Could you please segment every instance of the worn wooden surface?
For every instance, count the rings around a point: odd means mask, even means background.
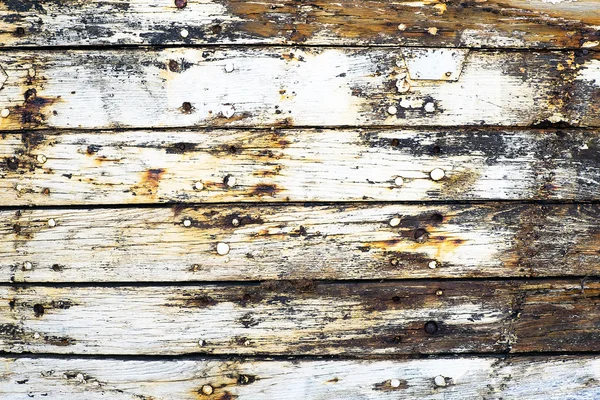
[[[595,351],[600,338],[598,302],[600,282],[591,280],[496,281],[449,281],[439,280],[374,283],[324,283],[309,281],[278,281],[241,285],[105,287],[1,287],[0,292],[0,350],[10,352],[34,352],[64,354],[131,355],[223,354],[304,355],[353,355],[367,358],[372,355],[499,352]]]
[[[509,358],[469,357],[383,361],[336,361],[328,360],[284,361],[242,360],[169,360],[159,361],[40,358],[1,358],[4,367],[0,373],[0,396],[10,396],[14,399],[51,398],[57,393],[74,400],[114,399],[119,400],[162,399],[281,399],[386,399],[411,398],[448,400],[481,399],[597,399],[600,395],[600,360],[596,357],[513,357]],[[208,385],[213,391],[212,396],[203,395],[203,388],[208,391]]]
[[[419,49],[250,47],[245,49],[220,47],[199,49],[170,48],[161,50],[13,51],[0,54],[0,80],[5,80],[0,97],[0,108],[6,117],[0,119],[0,130],[52,128],[94,128],[216,126],[427,126],[486,125],[546,127],[551,126],[598,126],[600,122],[600,54],[586,50],[555,52],[497,52],[462,49]]]
[[[600,269],[600,205],[537,205],[493,203],[482,205],[403,205],[361,204],[270,206],[208,206],[161,208],[140,208],[12,210],[0,212],[0,280],[7,282],[151,282],[301,279],[372,279],[486,277],[526,277],[599,275]],[[217,247],[219,243],[228,245],[228,254],[219,254]]]
[[[539,131],[426,129],[418,130],[312,130],[218,130],[204,131],[48,132],[4,134],[0,140],[0,201],[5,205],[61,205],[218,202],[363,201],[470,200],[515,200],[548,199],[599,200],[600,142],[596,131],[552,130]],[[445,177],[437,182],[431,178],[431,170],[444,169]]]
[[[599,399],[598,363],[600,276],[599,177],[600,71],[600,1],[535,0],[282,2],[231,0],[172,0],[155,3],[139,0],[5,0],[0,3],[0,149],[0,352],[5,352],[0,377],[0,398],[113,399],[382,399],[393,398],[468,399]]]
[[[457,1],[375,1],[365,0],[333,2],[320,0],[308,2],[304,1],[186,0],[151,2],[140,0],[99,1],[74,1],[6,0],[0,7],[0,43],[6,46],[72,46],[149,44],[154,45],[219,44],[284,44],[453,46],[515,48],[595,48],[600,40],[598,31],[600,3],[596,0],[565,1],[559,0]]]

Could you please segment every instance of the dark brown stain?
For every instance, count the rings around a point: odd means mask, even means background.
[[[43,144],[46,138],[42,133],[38,132],[23,132],[21,135],[21,140],[25,147],[27,151],[37,148],[39,145]]]
[[[276,185],[274,184],[258,184],[250,188],[250,190],[248,194],[251,196],[259,196],[257,197],[268,196],[275,197],[278,192],[280,191]]]
[[[77,342],[73,339],[68,337],[52,336],[46,336],[45,335],[44,340],[49,345],[62,347],[75,345],[76,343]]]
[[[156,195],[159,185],[160,181],[166,170],[162,168],[152,168],[154,169],[149,169],[143,173],[141,181],[130,189],[133,195],[147,195],[153,197]]]
[[[168,299],[171,302],[165,305],[171,307],[192,308],[207,308],[218,304],[217,300],[210,296],[205,294],[200,294],[188,291],[183,293],[180,297]]]
[[[14,119],[13,114],[18,118],[18,122],[26,127],[32,127],[44,125],[47,119],[47,109],[61,99],[60,97],[51,98],[47,97],[39,96],[36,88],[29,88],[24,94],[24,101],[23,105],[19,105],[12,107],[10,116],[8,117]]]
[[[101,150],[102,146],[98,145],[88,145],[86,149],[86,155],[90,156],[97,153],[97,152]]]

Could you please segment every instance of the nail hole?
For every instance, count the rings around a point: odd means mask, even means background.
[[[178,9],[181,9],[186,7],[187,5],[187,0],[175,0],[175,4]]]
[[[18,27],[17,29],[16,27],[15,33],[17,36],[21,36],[25,35],[25,29],[22,27]]]
[[[211,32],[214,34],[218,34],[222,32],[222,26],[218,24],[211,26]]]
[[[397,138],[393,139],[392,138],[391,144],[392,146],[397,147],[398,147],[400,143],[399,139],[395,139]]]
[[[427,241],[429,235],[427,231],[425,229],[419,228],[420,229],[416,229],[413,233],[413,239],[419,243],[423,243]]]
[[[400,302],[400,300],[401,300],[399,296],[394,296],[393,298],[392,296],[392,301],[396,303]]]
[[[440,146],[436,145],[432,147],[432,153],[434,154],[438,154],[442,151],[441,150]]]
[[[425,332],[426,332],[429,334],[435,334],[437,331],[438,333],[438,326],[436,322],[432,321],[428,321],[425,325],[424,328]]]
[[[186,113],[190,113],[192,111],[193,107],[190,102],[183,102],[182,107],[181,107],[183,112]]]
[[[45,310],[44,309],[43,305],[39,304],[35,304],[33,307],[34,312],[36,317],[39,317],[43,315]]]
[[[236,154],[238,152],[238,148],[235,146],[232,145],[228,147],[228,149],[229,153],[234,154]]]

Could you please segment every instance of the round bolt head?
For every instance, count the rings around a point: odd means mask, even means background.
[[[3,118],[7,118],[10,114],[10,110],[7,108],[4,109],[3,108],[1,112],[0,110],[0,116]]]
[[[220,242],[219,244],[218,242],[216,249],[218,254],[221,255],[226,255],[228,254],[230,250],[230,246],[226,243]]]
[[[201,389],[202,393],[205,395],[211,395],[213,392],[214,391],[212,386],[210,385],[203,385]]]
[[[181,37],[186,38],[188,37],[189,33],[187,29],[182,29],[180,32]]]
[[[396,388],[400,387],[401,383],[401,381],[400,380],[395,378],[390,380],[390,386],[394,388]]]
[[[396,107],[392,105],[393,106],[389,106],[387,112],[391,115],[396,115],[397,113],[397,109]]]
[[[396,177],[394,181],[394,184],[399,187],[403,185],[404,182],[402,177]]]
[[[444,178],[445,176],[445,171],[440,168],[434,168],[430,173],[430,178],[435,181],[438,181]]]
[[[228,74],[229,73],[233,72],[234,68],[234,64],[232,63],[227,63],[225,66],[225,70]]]
[[[434,378],[434,382],[435,386],[439,387],[443,387],[447,386],[446,380],[444,376],[439,375]]]
[[[221,112],[222,112],[223,116],[227,118],[231,118],[235,113],[235,109],[233,105],[224,105]]]
[[[389,225],[393,227],[397,227],[400,224],[401,220],[399,217],[394,217],[389,221]]]

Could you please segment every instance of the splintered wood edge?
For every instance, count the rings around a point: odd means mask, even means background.
[[[88,354],[101,355],[180,355],[184,354],[247,355],[340,355],[368,357],[379,355],[471,353],[496,353],[597,351],[600,317],[596,301],[600,291],[600,283],[594,280],[486,281],[415,281],[372,283],[326,283],[304,280],[300,281],[274,281],[249,285],[232,284],[195,286],[91,287],[7,286],[0,288],[0,351],[16,353]]]
[[[598,2],[594,0],[572,2],[554,1],[493,0],[470,2],[455,1],[397,2],[367,0],[334,2],[319,0],[308,3],[283,3],[275,1],[213,0],[209,1],[179,0],[150,4],[142,0],[111,2],[96,0],[73,3],[10,0],[0,4],[0,43],[5,46],[82,46],[119,45],[280,44],[337,45],[462,47],[523,48],[596,48],[600,40],[598,29],[600,19],[597,14]]]
[[[227,129],[195,131],[82,131],[5,133],[0,141],[0,202],[5,206],[120,204],[251,202],[346,201],[511,200],[600,200],[597,177],[600,173],[600,140],[594,131],[570,130],[428,129],[377,129],[303,129],[249,130]]]
[[[212,47],[208,48],[170,48],[159,50],[134,49],[122,50],[14,51],[0,55],[2,90],[0,100],[0,131],[54,128],[89,129],[205,127],[249,127],[430,126],[595,127],[600,125],[600,54],[586,50],[554,52],[494,52],[462,49],[412,48],[252,47],[248,48]]]
[[[65,358],[1,358],[3,366],[0,395],[37,397],[57,393],[74,400],[113,399],[117,400],[152,399],[160,400],[173,399],[189,400],[212,399],[256,399],[260,398],[313,399],[396,399],[400,396],[408,398],[459,400],[477,398],[529,399],[550,398],[588,399],[600,397],[600,358],[596,356],[553,356],[549,357],[511,357],[506,359],[490,357],[462,357],[383,361],[327,360],[264,361],[260,360],[159,360],[155,361]]]
[[[302,206],[300,205],[222,205],[160,208],[59,209],[0,211],[0,280],[7,282],[154,282],[301,279],[370,279],[575,276],[598,275],[600,255],[597,249],[600,238],[599,205],[544,205],[491,203],[483,205],[443,205],[342,204]]]

